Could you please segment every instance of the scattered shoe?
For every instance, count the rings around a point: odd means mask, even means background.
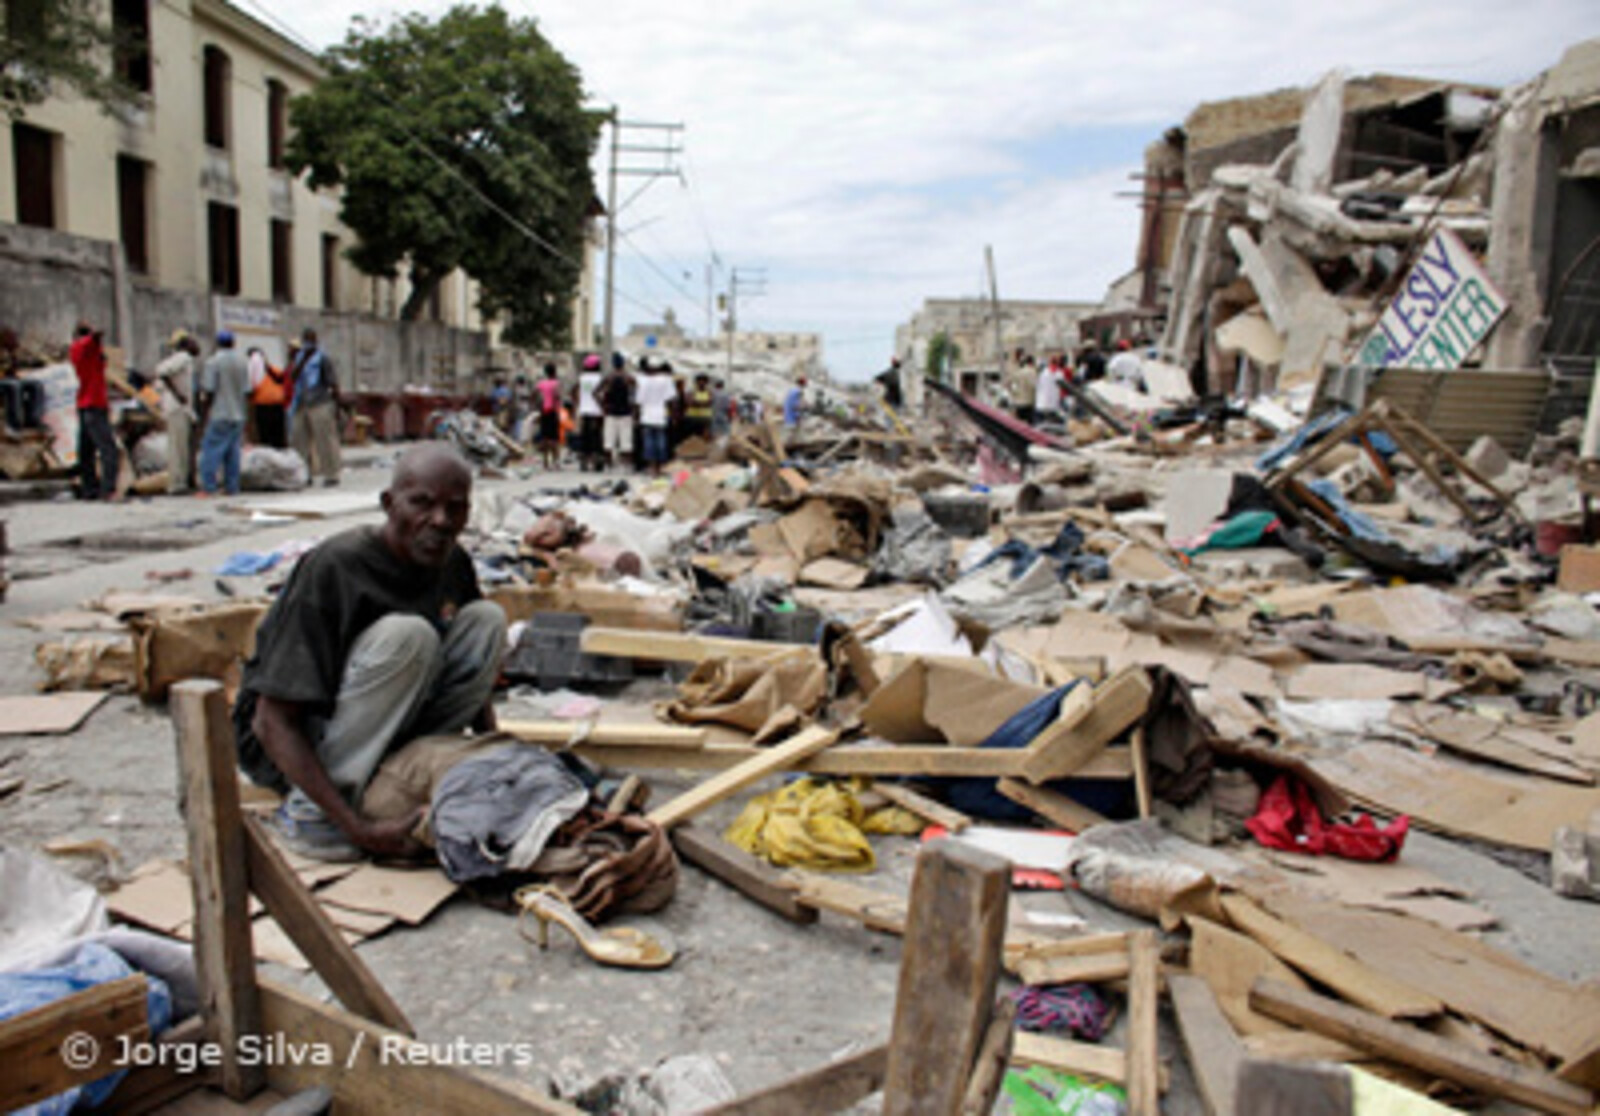
[[[295,817],[286,805],[282,805],[270,816],[269,825],[284,846],[303,857],[329,863],[351,863],[364,859],[364,854],[339,827],[319,813],[313,816]]]
[[[605,966],[645,969],[659,969],[670,965],[675,956],[675,951],[643,931],[630,927],[597,929],[573,909],[561,892],[548,885],[531,885],[517,890],[513,897],[521,909],[518,931],[528,937],[522,923],[530,913],[537,921],[537,941],[542,951],[549,946],[549,926],[553,922],[570,932],[581,950],[594,961]]]

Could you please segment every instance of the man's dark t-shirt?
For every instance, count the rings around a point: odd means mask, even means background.
[[[256,783],[285,791],[286,779],[266,755],[252,728],[258,694],[301,705],[316,716],[331,716],[352,644],[374,622],[389,614],[413,614],[428,619],[442,633],[460,607],[482,597],[470,558],[457,546],[440,572],[404,561],[386,545],[378,528],[360,527],[334,535],[303,556],[257,631],[255,655],[245,664],[241,690],[233,712],[240,766]]]
[[[1087,383],[1095,382],[1104,378],[1106,373],[1106,358],[1098,350],[1092,350],[1086,354],[1081,362],[1083,370],[1083,380]]]

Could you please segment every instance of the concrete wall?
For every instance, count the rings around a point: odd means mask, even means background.
[[[101,241],[91,241],[47,230],[0,224],[0,325],[15,329],[24,341],[69,343],[76,322],[84,319],[105,330],[108,343],[120,344],[125,341],[117,321],[116,280],[114,270],[114,246]]]
[[[0,325],[16,329],[23,340],[66,345],[76,322],[82,318],[105,329],[108,342],[125,348],[130,368],[150,370],[159,359],[173,330],[181,327],[199,336],[207,353],[222,312],[230,323],[247,314],[269,324],[271,343],[262,345],[277,360],[285,345],[308,327],[317,330],[323,346],[335,358],[348,389],[393,392],[407,386],[426,386],[452,393],[485,390],[490,341],[484,332],[463,330],[438,322],[400,322],[357,311],[332,312],[247,300],[220,301],[203,292],[163,287],[123,274],[119,296],[118,245],[52,231],[0,224]],[[267,339],[240,337],[242,345]]]

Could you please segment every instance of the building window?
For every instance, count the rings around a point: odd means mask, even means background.
[[[338,264],[340,249],[339,238],[332,234],[323,234],[321,242],[321,264],[322,304],[325,309],[333,310],[338,309],[337,288]]]
[[[208,205],[208,244],[210,288],[220,294],[236,295],[241,291],[238,212],[234,207],[211,201]]]
[[[18,122],[13,125],[13,141],[17,224],[56,229],[56,137],[53,133]]]
[[[152,90],[152,72],[150,46],[149,0],[113,0],[112,9],[114,66],[116,75],[139,92],[148,93]]]
[[[274,218],[271,222],[271,251],[272,297],[275,302],[289,303],[293,301],[292,276],[292,223]]]
[[[137,274],[150,274],[148,189],[149,177],[149,164],[131,156],[119,155],[117,159],[117,184],[121,241],[128,265]]]
[[[281,170],[285,164],[285,151],[287,128],[288,91],[284,83],[270,78],[267,83],[268,101],[267,133],[268,137],[268,167]]]
[[[231,62],[228,55],[218,47],[209,45],[203,50],[203,126],[205,143],[212,147],[225,150],[230,146],[230,119],[229,108],[231,81]]]

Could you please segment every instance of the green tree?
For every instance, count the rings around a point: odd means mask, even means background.
[[[142,54],[149,45],[127,34],[120,43],[107,20],[102,0],[0,0],[4,18],[0,26],[0,111],[13,120],[21,116],[28,106],[42,102],[63,86],[95,102],[108,111],[132,102],[138,94],[111,65],[114,56]]]
[[[400,317],[415,320],[443,279],[457,267],[480,283],[480,310],[505,320],[505,336],[516,344],[565,345],[570,325],[569,309],[587,247],[583,229],[595,193],[589,167],[601,118],[583,109],[580,74],[527,20],[512,20],[498,5],[479,10],[462,4],[433,22],[413,13],[381,29],[358,18],[344,41],[323,59],[329,73],[311,92],[290,102],[293,132],[286,154],[291,170],[307,173],[310,186],[342,188],[341,220],[358,235],[348,258],[365,274],[394,278],[405,263],[413,286]]]
[[[944,331],[939,331],[930,338],[927,354],[926,370],[928,375],[940,382],[947,382],[950,367],[960,360],[960,346]]]

